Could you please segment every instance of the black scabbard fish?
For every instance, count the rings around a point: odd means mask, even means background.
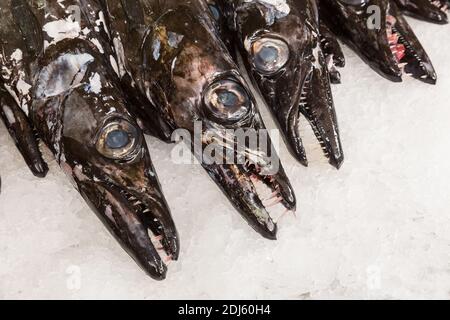
[[[175,0],[160,1],[150,0],[132,0],[114,1],[107,1],[112,28],[116,33],[114,40],[116,51],[123,62],[123,81],[146,97],[147,103],[141,106],[143,124],[151,126],[155,117],[163,119],[170,133],[179,129],[189,134],[191,144],[195,154],[208,173],[252,227],[265,237],[275,239],[277,230],[276,221],[271,215],[272,205],[281,205],[286,211],[295,210],[295,198],[292,188],[267,135],[256,145],[237,143],[236,131],[251,132],[259,137],[265,128],[250,90],[225,46],[216,33],[206,2],[197,0],[184,2]],[[214,147],[224,150],[234,161],[225,160],[223,156],[205,158],[205,151]],[[198,124],[200,137],[196,135],[196,124]]]
[[[318,17],[318,9],[314,0],[214,0],[221,13],[226,17],[228,28],[233,34],[248,71],[277,119],[287,144],[295,157],[304,165],[309,165],[300,134],[300,119],[302,114],[309,121],[319,142],[330,163],[338,169],[344,160],[338,125],[330,84],[330,75],[328,65],[336,63],[343,67],[344,59],[336,41],[331,42],[329,37],[322,37]],[[334,83],[339,81],[339,76],[335,68],[330,68],[333,72]],[[326,55],[321,45],[324,44],[327,50]]]
[[[0,116],[26,162],[33,174],[39,177],[44,177],[48,171],[48,167],[42,158],[38,145],[39,141],[35,131],[32,126],[27,117],[30,98],[30,93],[31,85],[26,81],[27,71],[27,65],[36,58],[42,44],[39,34],[34,33],[38,26],[37,20],[31,12],[25,11],[20,13],[23,23],[16,22],[19,12],[18,8],[11,6],[18,5],[16,1],[2,1],[0,5],[0,72]],[[35,44],[31,42],[27,45],[20,35],[20,30],[27,34],[36,38]]]
[[[331,30],[350,46],[368,64],[378,73],[391,81],[400,82],[405,74],[430,84],[436,84],[437,76],[430,59],[411,28],[394,1],[388,0],[320,0],[320,14]]]
[[[400,9],[407,14],[416,18],[430,22],[440,24],[444,24],[448,23],[448,14],[449,4],[448,0],[395,0],[395,1]]]
[[[103,12],[97,1],[91,0],[48,1],[43,3],[20,0],[8,0],[4,7],[11,9],[25,45],[35,55],[24,66],[27,71],[24,79],[30,86],[27,99],[28,115],[40,136],[53,153],[57,161],[72,181],[79,192],[122,245],[145,271],[153,278],[160,280],[165,278],[167,270],[166,261],[177,259],[179,252],[179,239],[169,209],[156,176],[142,132],[135,120],[128,110],[129,105],[119,83],[114,57],[107,41],[108,33]],[[22,28],[28,22],[20,20],[27,15],[36,17],[37,25],[33,28]]]

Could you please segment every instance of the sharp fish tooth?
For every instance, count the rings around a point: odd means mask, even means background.
[[[273,199],[277,197],[279,197],[279,193],[278,191],[274,191],[271,195],[268,195],[270,196],[262,201],[268,201]]]
[[[274,206],[282,202],[283,200],[283,198],[281,197],[277,197],[276,200],[275,200],[272,202],[264,206],[267,208],[273,207]]]

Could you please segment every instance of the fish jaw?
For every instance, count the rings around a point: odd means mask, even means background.
[[[430,22],[440,24],[448,24],[448,13],[449,3],[445,0],[395,0],[400,10],[413,17],[424,20]]]
[[[321,0],[320,5],[322,16],[341,37],[347,43],[378,73],[388,79],[395,82],[401,82],[404,75],[409,75],[424,82],[432,84],[436,83],[437,77],[431,62],[421,44],[395,4],[385,0],[370,0],[358,5],[349,5],[341,1]],[[372,13],[369,9],[375,6],[380,9],[380,26],[369,27],[367,22]]]
[[[127,107],[126,96],[123,92],[114,73],[94,45],[89,42],[77,39],[67,39],[50,46],[46,51],[36,76],[36,85],[33,92],[34,99],[30,114],[43,139],[52,151],[61,167],[85,199],[124,248],[151,277],[157,280],[165,279],[167,271],[167,263],[179,257],[179,238],[165,198],[153,167],[143,134]]]

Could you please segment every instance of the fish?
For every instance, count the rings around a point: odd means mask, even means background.
[[[260,114],[255,98],[224,43],[216,33],[206,2],[197,0],[186,2],[171,0],[164,1],[146,0],[125,0],[120,1],[104,1],[109,14],[114,43],[124,70],[122,80],[127,88],[146,98],[146,103],[139,104],[141,119],[144,126],[150,126],[153,118],[162,119],[165,125],[162,130],[170,137],[182,132],[188,146],[203,167],[250,226],[267,239],[277,239],[277,214],[281,216],[296,209],[296,201],[294,191],[275,151]],[[254,146],[235,141],[237,131],[256,135],[259,143]],[[217,150],[216,156],[206,151]],[[273,213],[279,209],[283,212]]]
[[[129,111],[129,104],[120,84],[120,80],[112,66],[109,43],[103,40],[108,32],[100,4],[95,0],[66,0],[62,2],[48,1],[45,6],[23,0],[9,0],[1,2],[2,11],[7,12],[9,17],[14,17],[16,38],[23,40],[24,55],[23,80],[30,85],[26,96],[22,94],[18,96],[22,110],[26,109],[28,118],[61,167],[80,194],[122,246],[150,277],[162,281],[166,276],[169,262],[177,259],[179,255],[179,237],[167,203],[150,157],[143,133],[134,117]],[[30,18],[37,24],[32,27],[22,28],[29,24]]]
[[[346,64],[345,56],[336,36],[334,34],[322,20],[319,20],[319,25],[321,40],[321,46],[325,61],[329,71],[331,83],[336,84],[341,84],[341,77],[340,73],[337,68],[344,68]]]
[[[448,16],[449,2],[446,0],[395,0],[396,3],[400,10],[401,10],[406,14],[425,21],[440,24],[448,24]]]
[[[429,84],[437,84],[437,74],[428,55],[394,1],[382,0],[343,0],[339,1],[331,0],[319,0],[320,14],[323,20],[335,34],[347,44],[374,70],[383,77],[395,82],[401,82],[405,74]]]
[[[229,32],[234,33],[234,42],[238,48],[248,72],[276,118],[284,138],[292,154],[302,164],[308,167],[308,158],[300,135],[301,117],[305,117],[311,126],[330,164],[339,169],[345,160],[330,83],[330,76],[336,84],[340,80],[340,76],[334,65],[344,66],[345,61],[342,51],[337,41],[325,27],[320,27],[316,2],[311,0],[285,0],[279,1],[257,0],[214,0],[216,9],[225,16]]]

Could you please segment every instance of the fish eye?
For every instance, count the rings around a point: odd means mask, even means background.
[[[285,66],[289,59],[290,53],[288,44],[283,40],[272,37],[262,37],[252,43],[251,50],[251,54],[253,58],[253,64],[257,71],[263,74],[271,75],[277,72]]]
[[[208,4],[209,9],[213,17],[216,21],[220,21],[219,20],[221,16],[221,13],[219,9],[216,5],[212,4]]]
[[[208,111],[213,117],[222,121],[234,123],[245,117],[250,111],[252,106],[251,99],[245,88],[238,82],[231,80],[220,80],[210,85],[206,90],[204,97],[204,103],[208,110]]]
[[[105,157],[116,160],[129,160],[139,152],[141,141],[141,136],[138,129],[128,121],[123,119],[116,119],[109,122],[100,130],[96,144],[96,149]]]

